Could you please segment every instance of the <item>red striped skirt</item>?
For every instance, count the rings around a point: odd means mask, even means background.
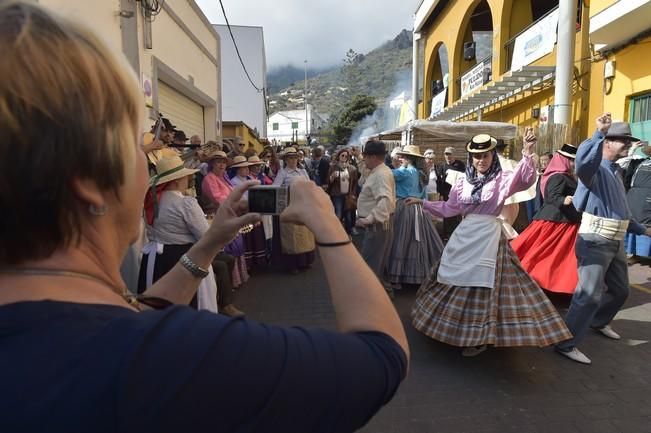
[[[579,224],[563,223],[539,220],[535,220],[532,224],[511,242],[511,246],[519,258],[523,267],[542,288],[551,292],[569,294],[574,293],[578,280],[575,246]]]

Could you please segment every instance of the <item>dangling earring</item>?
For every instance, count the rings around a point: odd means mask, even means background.
[[[97,207],[92,204],[90,204],[88,208],[89,213],[94,216],[104,216],[108,210],[108,206],[104,204],[103,206]]]

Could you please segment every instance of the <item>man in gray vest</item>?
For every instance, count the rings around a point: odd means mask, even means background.
[[[625,122],[611,122],[610,112],[596,119],[597,129],[592,138],[585,141],[579,146],[576,157],[576,173],[579,180],[573,203],[578,211],[583,211],[581,224],[576,242],[576,253],[578,264],[578,284],[565,320],[574,337],[557,345],[556,350],[567,358],[583,364],[590,364],[591,360],[576,347],[583,339],[590,328],[611,339],[619,340],[620,336],[611,328],[610,323],[626,300],[629,292],[628,270],[624,244],[624,238],[627,231],[637,234],[651,236],[651,228],[647,228],[633,219],[627,203],[621,170],[615,161],[627,154],[632,142],[639,140],[632,136],[629,124]]]

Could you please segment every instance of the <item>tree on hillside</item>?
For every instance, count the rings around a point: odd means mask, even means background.
[[[364,59],[364,55],[357,53],[351,48],[346,53],[343,63],[342,73],[347,90],[348,100],[352,100],[350,99],[359,92],[360,82],[362,75],[360,64]]]
[[[371,115],[377,108],[374,98],[364,95],[357,95],[352,98],[351,102],[344,107],[332,124],[333,136],[334,144],[340,145],[344,145],[348,143],[354,130],[365,117]]]

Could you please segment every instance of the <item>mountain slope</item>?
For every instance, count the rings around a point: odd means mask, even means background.
[[[380,106],[390,97],[404,91],[410,92],[411,80],[412,45],[412,33],[404,29],[397,37],[366,54],[358,54],[351,50],[346,55],[346,59],[341,66],[308,79],[308,103],[314,106],[318,112],[331,113],[338,111],[356,94],[364,94],[374,97]],[[270,92],[270,112],[290,109],[301,109],[304,105],[303,95],[304,89],[304,80],[300,80],[276,92]],[[269,88],[279,89],[276,78],[268,75],[267,81]]]

